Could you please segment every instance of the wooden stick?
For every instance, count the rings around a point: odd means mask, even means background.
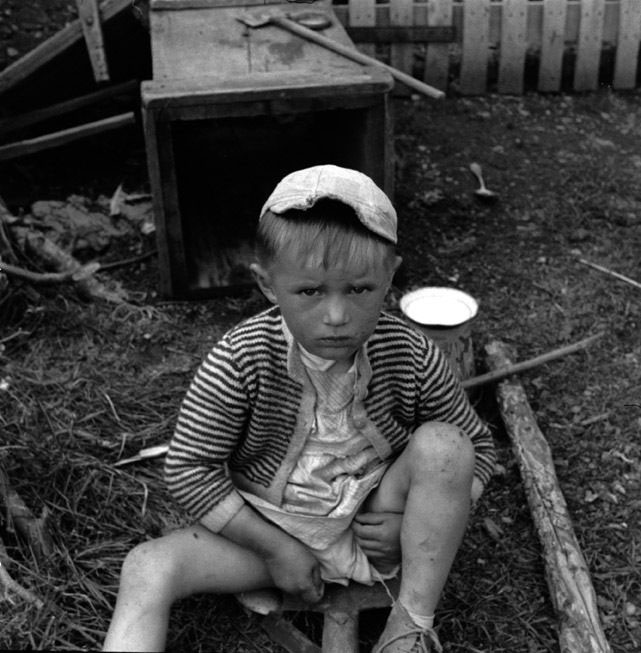
[[[531,359],[514,364],[510,363],[506,368],[498,368],[490,372],[463,381],[462,386],[467,389],[497,381],[512,375],[517,374],[532,369],[564,356],[586,348],[595,341],[603,336],[603,333],[598,333],[580,341],[551,351]]]
[[[72,272],[38,273],[0,261],[0,273],[5,273],[18,278],[34,283],[58,283],[70,280],[72,276]]]
[[[579,259],[579,262],[585,265],[602,272],[613,277],[625,282],[641,290],[641,283],[638,282],[626,276],[611,270],[600,265],[588,261],[584,259]]]
[[[76,4],[94,75],[96,82],[109,81],[109,74],[100,14],[98,4],[98,0],[76,0]]]
[[[45,107],[31,112],[14,116],[0,120],[0,135],[9,134],[52,118],[67,114],[82,108],[100,103],[120,95],[134,94],[141,83],[137,80],[132,80],[107,87],[91,93]]]
[[[118,115],[37,137],[0,146],[0,161],[16,158],[69,143],[82,138],[131,125],[136,123],[134,111]]]
[[[386,70],[397,80],[416,91],[433,99],[441,99],[445,97],[445,93],[424,83],[408,74],[396,68],[384,63],[353,48],[318,33],[282,15],[274,14],[263,17],[240,17],[239,19],[250,27],[259,27],[270,23],[278,26],[307,40],[315,43],[344,57],[365,65],[373,65]]]
[[[42,234],[34,232],[24,227],[14,227],[12,230],[20,242],[24,243],[24,248],[41,260],[46,267],[52,268],[65,278],[68,274],[71,280],[75,282],[75,287],[79,295],[85,299],[90,300],[100,299],[111,303],[121,304],[125,303],[127,298],[124,290],[115,291],[110,289],[93,275],[99,268],[97,263],[83,265],[69,253],[61,248]]]
[[[547,583],[559,622],[560,649],[562,653],[610,653],[610,648],[600,624],[595,594],[586,562],[575,535],[564,498],[558,484],[550,449],[537,424],[523,387],[515,380],[505,380],[498,386],[497,397],[501,413],[518,463],[533,519],[543,550]],[[492,342],[486,347],[489,367],[497,369],[511,365],[507,346],[498,342]]]
[[[16,529],[29,543],[37,559],[51,554],[53,547],[50,537],[45,527],[46,511],[41,518],[36,518],[17,492],[10,486],[7,474],[0,466],[0,496]]]
[[[0,588],[2,591],[0,597],[9,598],[9,593],[13,592],[29,603],[35,604],[37,608],[43,608],[43,602],[32,593],[13,579],[8,570],[9,562],[9,557],[1,538],[0,541]]]
[[[82,28],[80,20],[75,20],[64,28],[0,72],[0,94],[6,91],[27,78],[57,56],[67,50],[82,38]],[[119,13],[132,6],[132,0],[105,0],[99,5],[100,13],[103,23],[109,20]]]

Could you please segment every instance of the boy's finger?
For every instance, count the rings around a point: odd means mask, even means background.
[[[354,519],[355,522],[361,524],[369,524],[371,525],[382,524],[384,521],[383,513],[358,513]]]

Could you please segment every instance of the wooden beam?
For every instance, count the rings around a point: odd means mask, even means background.
[[[116,96],[136,93],[138,103],[139,88],[140,82],[136,80],[132,80],[107,87],[97,91],[27,113],[4,119],[0,119],[0,136],[12,133],[18,130],[23,129],[56,117],[64,115],[85,107],[93,105]]]
[[[76,0],[77,9],[94,74],[95,82],[109,81],[109,74],[101,22],[98,4],[98,0]]]
[[[136,120],[134,112],[128,112],[97,121],[83,124],[78,126],[49,134],[8,144],[0,147],[0,161],[8,160],[35,153],[47,149],[60,146],[74,141],[83,138],[97,134],[135,124]]]
[[[0,72],[0,95],[28,77],[40,68],[79,41],[83,34],[81,22],[77,19]],[[125,9],[132,6],[131,0],[105,0],[99,6],[100,14],[103,24]]]
[[[560,650],[564,653],[610,653],[610,648],[600,624],[595,594],[586,562],[575,535],[564,497],[559,486],[550,449],[544,435],[539,428],[522,385],[517,380],[504,380],[497,388],[497,398],[502,417],[518,463],[533,519],[543,550],[547,583],[559,621],[559,634]],[[489,368],[497,369],[511,365],[511,355],[506,346],[499,342],[491,342],[486,348]]]

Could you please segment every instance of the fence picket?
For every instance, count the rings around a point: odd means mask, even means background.
[[[449,44],[445,43],[427,44],[426,51],[424,77],[425,82],[441,90],[447,90],[449,71]],[[452,0],[428,0],[427,17],[427,26],[451,25],[453,15]]]
[[[462,94],[480,94],[488,91],[488,78],[498,73],[497,86],[499,93],[521,94],[524,88],[526,58],[530,52],[538,54],[539,60],[537,89],[542,92],[557,92],[566,86],[565,71],[573,76],[573,89],[579,92],[598,88],[602,51],[616,49],[613,68],[606,71],[613,76],[607,80],[617,89],[635,89],[640,74],[641,38],[641,0],[334,0],[336,14],[346,27],[433,27],[454,26],[456,43],[420,43],[407,40],[408,29],[397,35],[390,31],[390,64],[410,74],[417,73],[426,83],[445,91],[451,76],[458,73],[457,86]],[[367,54],[385,56],[385,46],[359,42],[357,47]],[[423,70],[417,71],[416,52],[420,47],[425,53]],[[495,68],[495,50],[499,57]],[[375,35],[380,39],[383,29]]]
[[[639,52],[639,45],[641,38],[641,4],[636,0],[620,0],[619,17],[619,27],[613,84],[615,89],[630,89],[635,87]]]
[[[413,0],[393,0],[390,4],[390,24],[394,26],[412,26],[414,23],[414,7]],[[414,45],[410,43],[394,43],[391,45],[390,58],[391,65],[409,74],[412,74]]]
[[[348,0],[348,25],[356,27],[371,27],[376,26],[376,5],[375,0]],[[358,49],[364,53],[374,57],[375,54],[375,44],[362,43],[358,45]]]
[[[499,62],[498,93],[523,94],[523,75],[527,42],[526,38],[527,10],[528,0],[503,0],[501,26],[500,58]]]
[[[581,0],[581,13],[577,53],[574,76],[574,91],[580,91],[595,90],[598,85],[599,66],[602,42],[605,0]]]
[[[560,90],[563,57],[565,44],[566,18],[567,12],[567,3],[556,0],[544,0],[543,11],[543,22],[538,81],[538,90],[554,92]]]
[[[480,94],[486,91],[489,35],[490,0],[476,0],[472,2],[466,1],[463,6],[463,26],[462,49],[460,79],[460,91],[465,94]]]

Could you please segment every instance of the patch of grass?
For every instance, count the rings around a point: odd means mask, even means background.
[[[640,280],[641,225],[638,189],[641,97],[606,94],[575,99],[569,96],[490,97],[449,100],[443,103],[396,101],[397,191],[401,253],[406,261],[393,296],[422,285],[455,285],[480,299],[481,311],[473,327],[480,373],[483,362],[483,344],[496,337],[515,346],[521,360],[602,330],[607,334],[587,350],[528,373],[523,378],[532,405],[553,452],[557,474],[594,581],[602,621],[614,653],[626,653],[641,648],[641,561],[639,555],[641,384],[641,302],[638,291],[577,264],[578,254]],[[0,461],[12,484],[37,516],[46,508],[55,551],[44,560],[36,559],[1,512],[0,533],[12,563],[10,574],[45,603],[41,610],[12,595],[2,600],[0,647],[92,650],[101,644],[116,596],[120,566],[128,549],[185,522],[162,483],[160,459],[117,468],[115,461],[168,440],[186,387],[207,349],[230,325],[265,306],[259,295],[194,302],[158,302],[149,293],[137,308],[78,303],[69,287],[35,291],[15,285],[0,307],[0,339],[22,332],[5,342],[0,358]],[[479,411],[494,426],[501,465],[472,519],[441,602],[437,618],[445,651],[540,653],[558,651],[557,622],[546,585],[540,549],[514,459],[494,407],[490,388],[477,398]],[[201,596],[178,603],[172,614],[169,648],[179,651],[280,651],[264,635],[257,620],[228,597]],[[468,164],[481,161],[488,185],[502,194],[492,208],[475,202]],[[131,274],[123,269],[113,274],[142,295],[155,285],[155,262]],[[364,620],[363,651],[381,619],[376,615]]]

